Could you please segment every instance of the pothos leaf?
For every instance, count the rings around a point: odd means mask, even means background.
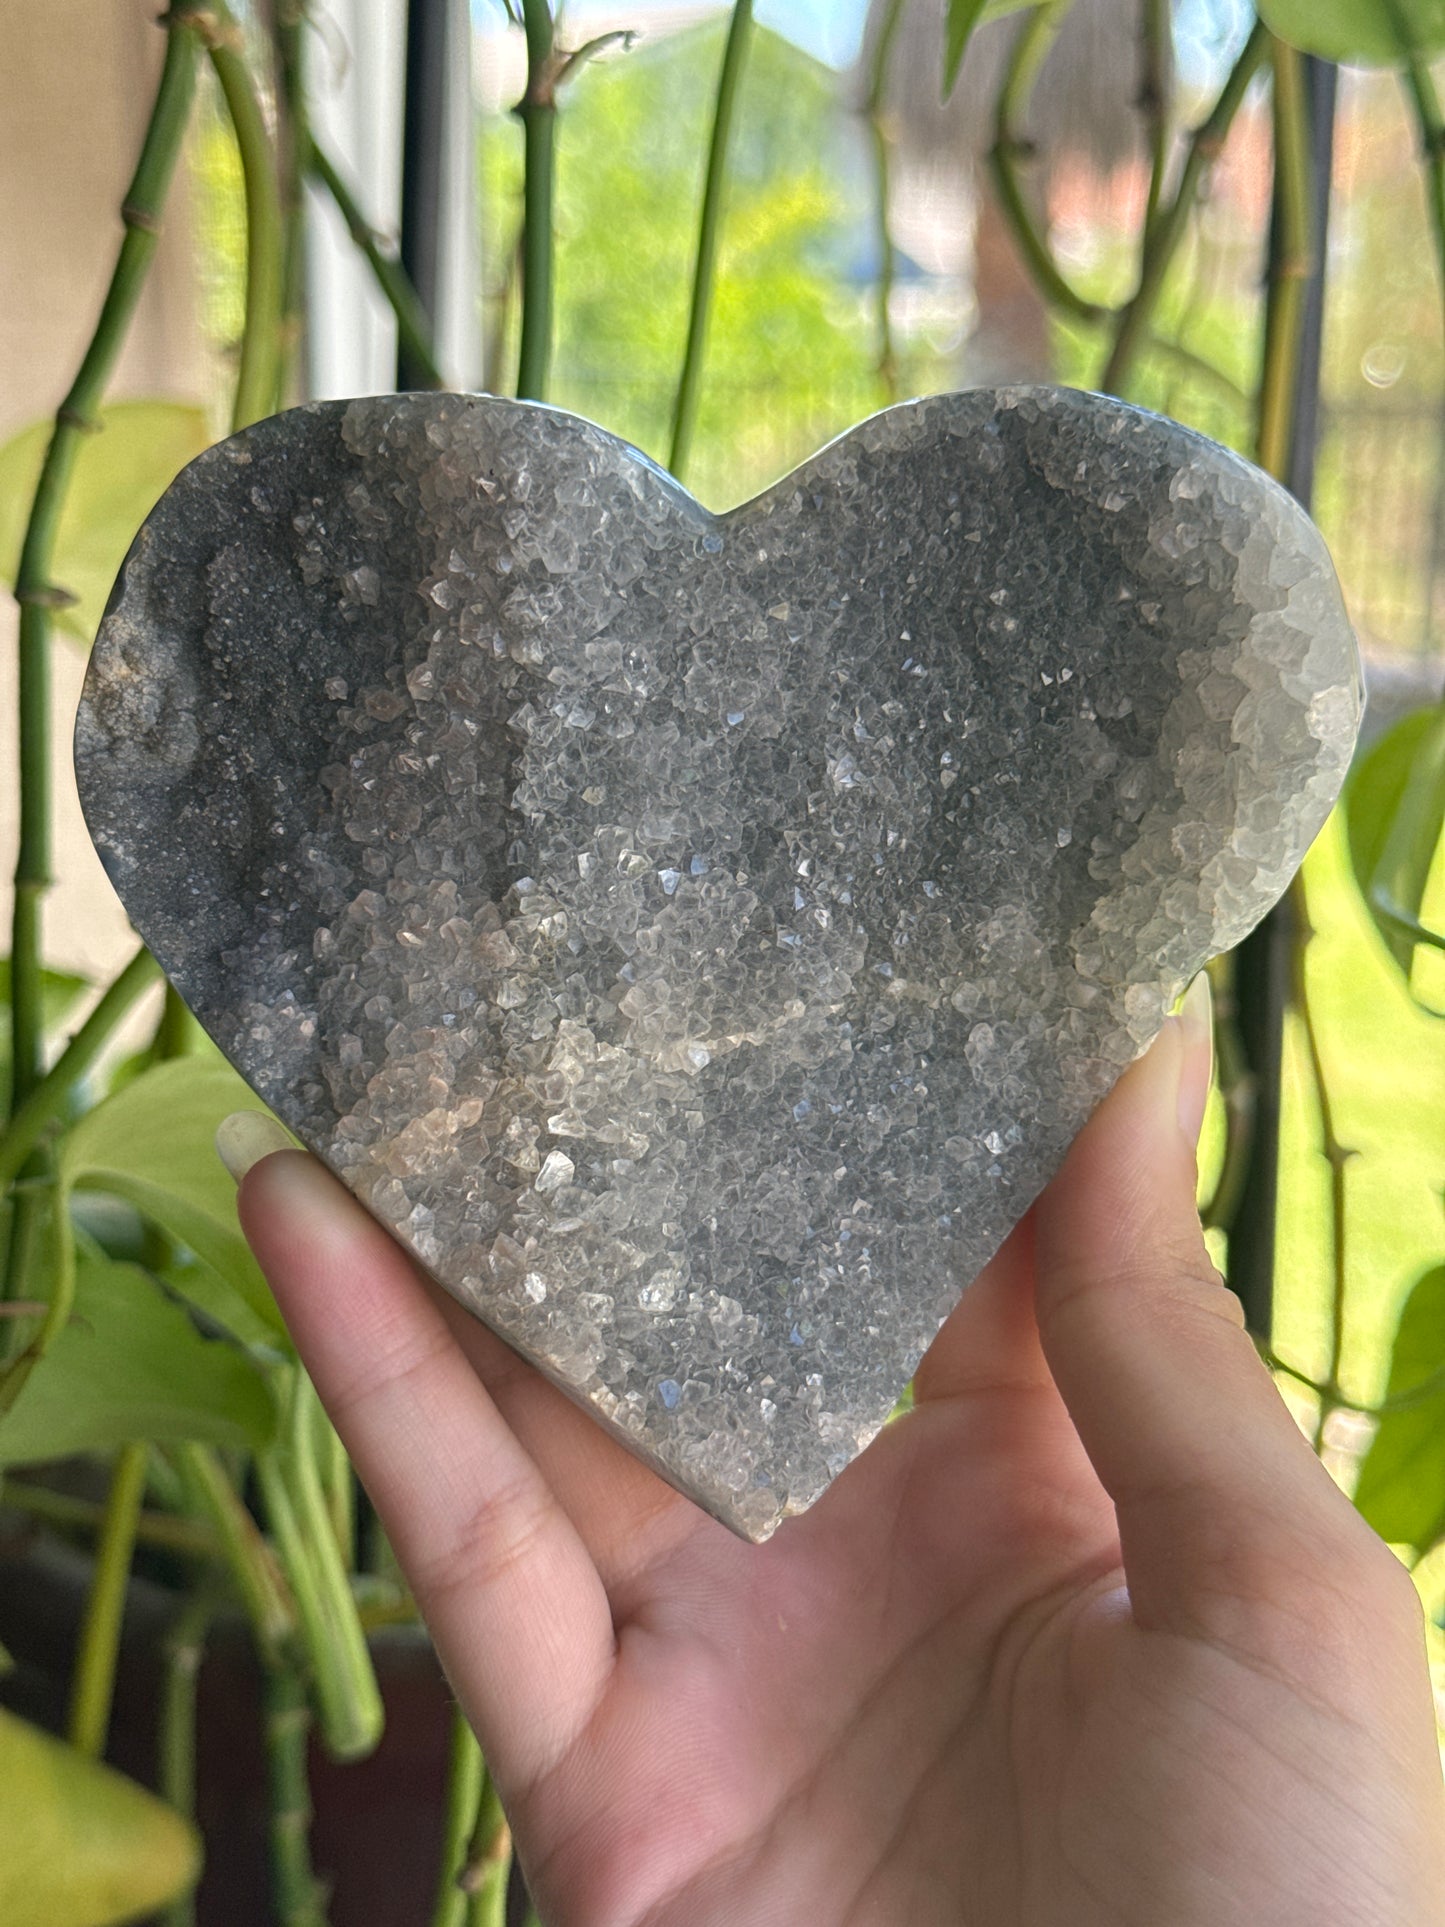
[[[1408,981],[1417,945],[1445,948],[1445,935],[1421,921],[1425,894],[1445,825],[1445,709],[1444,705],[1409,715],[1390,729],[1356,765],[1345,787],[1345,805],[1349,851],[1354,877],[1388,950]]]
[[[1411,55],[1429,56],[1445,48],[1445,0],[1258,0],[1258,11],[1268,28],[1289,44],[1327,60],[1355,64],[1392,64]]]
[[[1399,1405],[1385,1411],[1361,1467],[1355,1498],[1359,1511],[1383,1538],[1425,1551],[1445,1534],[1445,1265],[1426,1272],[1414,1285],[1402,1311],[1392,1352],[1388,1396]]]
[[[242,1339],[284,1343],[284,1327],[267,1286],[241,1232],[235,1207],[235,1187],[215,1153],[214,1138],[219,1121],[237,1109],[258,1107],[253,1093],[230,1067],[209,1057],[191,1056],[155,1065],[130,1081],[79,1120],[62,1142],[60,1175],[66,1189],[103,1191],[127,1201],[152,1223],[210,1267],[215,1289],[206,1294],[202,1308]]]
[[[141,1268],[81,1252],[77,1260],[76,1291],[71,1318],[31,1373],[12,1409],[0,1421],[0,1466],[39,1462],[91,1450],[108,1450],[132,1440],[197,1440],[225,1446],[259,1447],[268,1441],[275,1427],[274,1405],[261,1368],[229,1340],[203,1337],[184,1308]]]

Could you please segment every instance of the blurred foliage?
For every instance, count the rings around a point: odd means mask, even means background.
[[[754,36],[731,156],[716,296],[690,484],[702,500],[718,510],[750,495],[887,398],[873,368],[866,242],[870,186],[858,129],[838,112],[838,76],[777,35],[760,28]],[[593,419],[664,460],[674,386],[683,351],[706,145],[724,30],[719,22],[658,38],[586,66],[566,90],[558,161],[557,244],[558,328],[551,399]],[[509,118],[484,124],[481,146],[486,255],[494,264],[514,261],[521,188],[521,136]],[[926,355],[909,371],[911,387],[947,386],[944,357]],[[495,361],[500,388],[515,370],[515,299]]]
[[[1432,55],[1445,47],[1445,0],[1259,0],[1259,12],[1274,32],[1303,51],[1331,61],[1362,64],[1395,62],[1406,51]]]
[[[145,1916],[192,1888],[201,1865],[200,1841],[191,1825],[133,1781],[0,1708],[0,1908],[0,1919],[22,1927],[112,1927]]]

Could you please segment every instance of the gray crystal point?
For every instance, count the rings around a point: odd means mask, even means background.
[[[1284,889],[1343,780],[1360,711],[1356,651],[1324,545],[1294,501],[1249,465],[1180,427],[1105,398],[1041,387],[933,397],[867,420],[754,502],[715,518],[633,448],[563,412],[477,397],[419,395],[305,407],[257,425],[191,464],[134,544],[99,638],[76,733],[81,792],[97,846],[133,918],[187,1002],[253,1086],[449,1290],[696,1502],[755,1539],[812,1502],[878,1430],[948,1311],[1057,1167],[1072,1137],[1205,958],[1240,939]]]

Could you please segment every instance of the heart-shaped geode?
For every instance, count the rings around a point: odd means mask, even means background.
[[[97,846],[133,918],[188,1004],[258,1092],[449,1289],[700,1504],[753,1538],[812,1501],[879,1428],[942,1319],[1048,1178],[1083,1121],[1204,959],[1240,938],[1279,894],[1323,820],[1346,769],[1360,708],[1356,651],[1323,543],[1289,496],[1233,455],[1146,412],[1072,391],[1023,388],[937,397],[868,420],[753,503],[715,518],[634,449],[568,414],[480,397],[412,396],[310,406],[265,422],[201,456],[166,494],[133,547],[97,644],[76,736],[82,796]]]

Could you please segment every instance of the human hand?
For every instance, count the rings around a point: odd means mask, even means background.
[[[268,1155],[243,1178],[240,1215],[301,1353],[375,1503],[497,1782],[541,1918],[560,1927],[836,1927],[1195,1927],[1421,1927],[1445,1917],[1445,1811],[1417,1597],[1408,1576],[1330,1481],[1280,1401],[1206,1255],[1194,1206],[1195,1139],[1208,1081],[1207,1019],[1174,1020],[1098,1111],[1041,1200],[950,1318],[918,1371],[914,1409],[891,1424],[818,1503],[760,1548],[741,1543],[655,1477],[415,1270],[392,1239],[307,1155]]]

